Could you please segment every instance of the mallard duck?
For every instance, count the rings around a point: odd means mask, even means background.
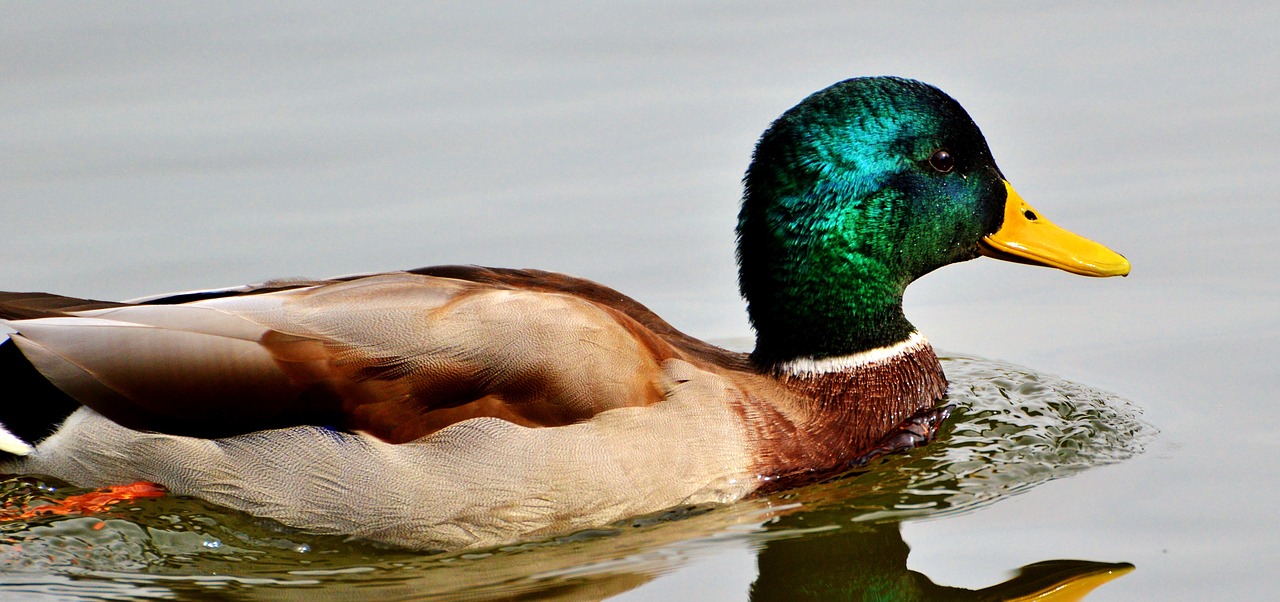
[[[628,296],[590,281],[544,271],[450,266],[323,280],[294,280],[112,303],[25,292],[0,296],[0,315],[14,331],[0,349],[7,400],[0,412],[4,472],[47,474],[84,487],[144,481],[310,532],[339,534],[421,549],[471,549],[566,533],[680,505],[722,503],[842,472],[876,454],[924,443],[937,429],[946,382],[933,348],[903,315],[902,297],[907,284],[938,267],[984,255],[1092,276],[1127,275],[1130,265],[1121,255],[1053,225],[1018,196],[997,167],[981,132],[957,102],[933,86],[894,76],[845,80],[808,97],[773,122],[758,142],[748,173],[737,230],[740,285],[757,339],[752,353],[731,352],[689,337]]]

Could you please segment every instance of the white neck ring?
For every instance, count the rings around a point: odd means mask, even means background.
[[[901,342],[848,355],[816,359],[807,357],[794,359],[778,364],[776,368],[781,372],[794,375],[814,375],[846,371],[885,362],[895,358],[917,352],[929,346],[928,342],[919,331],[913,331],[909,337]]]

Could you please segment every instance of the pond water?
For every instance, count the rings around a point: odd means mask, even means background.
[[[572,537],[479,555],[423,556],[287,532],[190,499],[141,500],[110,515],[9,524],[0,543],[0,593],[66,598],[419,596],[656,599],[778,599],[896,583],[899,598],[953,598],[1010,581],[1017,568],[1053,560],[1023,573],[1041,583],[1113,570],[1090,600],[1267,598],[1275,591],[1277,454],[1274,350],[1280,343],[1279,194],[1280,70],[1280,7],[1260,2],[1203,7],[1153,2],[1111,7],[897,3],[874,9],[811,1],[768,7],[727,3],[479,3],[449,9],[417,4],[328,5],[305,11],[254,3],[216,5],[6,3],[0,21],[0,290],[38,290],[110,299],[295,276],[320,276],[458,262],[549,269],[591,278],[629,293],[688,333],[741,346],[750,333],[736,289],[732,234],[741,177],[756,137],[774,117],[812,91],[851,76],[890,73],[932,82],[959,99],[982,128],[1002,169],[1025,198],[1059,224],[1108,244],[1132,260],[1133,276],[1099,281],[983,259],[939,270],[908,290],[907,314],[945,354],[959,410],[941,441],[846,479],[722,508],[692,508]],[[6,499],[51,495],[29,479],[3,482]]]

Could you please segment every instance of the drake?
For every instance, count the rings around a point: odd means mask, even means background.
[[[0,315],[15,332],[0,348],[0,375],[8,390],[0,415],[4,472],[49,474],[83,487],[142,480],[310,532],[348,535],[418,549],[470,549],[565,533],[679,505],[726,502],[844,471],[874,455],[925,443],[937,429],[946,382],[934,350],[903,315],[902,297],[907,284],[938,267],[984,255],[1092,276],[1127,275],[1129,262],[1104,247],[1054,226],[1018,196],[998,169],[979,129],[956,101],[932,86],[905,78],[877,77],[846,80],[809,96],[774,122],[761,137],[748,170],[737,231],[740,284],[758,340],[750,355],[722,350],[678,331],[636,301],[597,283],[542,271],[450,266],[314,281],[293,280],[112,303],[33,293],[0,294]]]

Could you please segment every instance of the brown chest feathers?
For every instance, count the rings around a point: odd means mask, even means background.
[[[762,481],[761,491],[773,491],[821,479],[857,466],[880,448],[902,447],[889,441],[895,433],[905,429],[926,440],[932,437],[942,414],[936,411],[947,387],[938,357],[926,342],[901,354],[836,371],[779,373],[776,377],[777,382],[792,393],[789,404],[753,404],[745,417],[751,435],[758,447],[756,473]]]

